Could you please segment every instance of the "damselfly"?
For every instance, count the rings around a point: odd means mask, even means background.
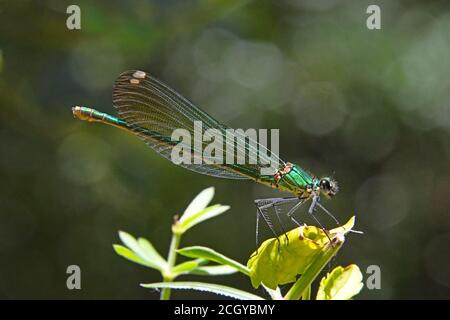
[[[118,113],[117,117],[86,107],[76,106],[72,108],[73,115],[79,119],[94,122],[98,122],[117,127],[137,136],[161,155],[170,160],[172,150],[180,141],[173,141],[171,137],[174,129],[184,129],[193,134],[195,127],[194,122],[202,122],[204,129],[216,129],[223,133],[229,128],[217,121],[167,85],[142,71],[133,70],[122,73],[116,81],[113,91],[113,104]],[[257,237],[260,216],[264,219],[274,234],[276,233],[269,218],[268,211],[274,209],[279,221],[279,209],[281,204],[290,204],[291,208],[287,212],[287,216],[296,224],[301,226],[294,214],[301,205],[311,199],[308,212],[323,230],[322,226],[313,213],[317,207],[321,209],[339,224],[332,214],[319,203],[321,193],[331,199],[338,191],[337,181],[329,177],[318,178],[296,165],[277,158],[279,165],[273,174],[261,175],[262,167],[271,161],[267,152],[259,152],[267,149],[259,143],[246,136],[237,135],[235,143],[243,147],[251,155],[257,154],[258,162],[241,164],[233,162],[217,163],[180,163],[179,165],[196,172],[221,178],[236,179],[249,179],[280,190],[290,192],[294,197],[281,198],[259,199],[255,200],[257,211]],[[203,153],[193,152],[192,157]],[[202,149],[206,142],[202,142]]]

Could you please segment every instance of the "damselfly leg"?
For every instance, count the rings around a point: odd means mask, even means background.
[[[287,212],[287,217],[296,225],[300,227],[302,226],[301,222],[295,217],[295,214],[302,205],[309,199],[311,199],[311,203],[308,210],[309,215],[311,216],[320,228],[324,231],[330,242],[332,241],[328,233],[321,223],[315,215],[316,208],[318,207],[323,211],[339,226],[339,222],[332,213],[327,210],[320,202],[320,196],[307,197],[299,198],[295,197],[283,198],[278,198],[258,199],[254,201],[257,208],[256,219],[256,246],[258,249],[259,241],[259,221],[261,216],[273,234],[277,239],[280,248],[280,241],[278,238],[278,234],[269,216],[269,210],[273,208],[275,212],[275,215],[282,232],[285,236],[287,243],[288,239],[286,233],[280,218],[280,205],[288,203],[295,203]]]
[[[320,197],[318,196],[313,196],[311,204],[308,210],[308,212],[310,215],[320,227],[324,232],[331,243],[332,243],[332,241],[327,231],[322,225],[315,215],[314,214],[317,205],[320,208],[335,221],[338,226],[340,225],[338,220],[324,207],[320,204]]]
[[[261,216],[265,222],[278,241],[280,247],[280,242],[278,238],[278,234],[274,227],[269,215],[269,211],[272,207],[274,209],[277,220],[283,234],[285,235],[286,241],[288,241],[287,235],[282,222],[280,218],[280,204],[292,203],[298,201],[299,199],[295,197],[291,197],[287,198],[275,198],[259,199],[255,200],[255,204],[257,208],[256,217],[256,247],[258,250],[259,240],[259,220]]]

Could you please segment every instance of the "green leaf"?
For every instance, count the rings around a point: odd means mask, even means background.
[[[210,188],[205,189],[198,194],[190,203],[180,219],[179,222],[182,223],[192,217],[192,216],[205,209],[212,199],[214,195],[214,187],[210,187]]]
[[[123,244],[136,253],[140,253],[138,252],[141,251],[140,247],[137,242],[135,238],[131,235],[123,231],[119,231],[119,237],[121,240]]]
[[[223,275],[232,274],[237,272],[236,268],[231,267],[226,265],[222,266],[223,265],[211,266],[207,266],[203,265],[210,261],[203,259],[196,259],[194,260],[188,261],[180,264],[172,268],[172,273],[178,275],[184,274],[207,275]]]
[[[311,298],[311,285],[309,285],[304,291],[302,295],[302,300],[310,300]]]
[[[322,278],[317,295],[317,300],[348,300],[359,293],[363,286],[362,280],[363,278],[361,271],[357,265],[352,264],[344,268],[339,266],[334,269],[324,277]]]
[[[212,275],[210,276],[225,275],[232,274],[237,272],[236,268],[228,266],[229,265],[219,265],[217,266],[200,266],[192,271],[191,274],[202,275]]]
[[[199,265],[200,265],[198,260],[192,260],[190,261],[184,262],[173,267],[172,270],[172,274],[174,274],[177,276],[183,274],[191,273],[192,271],[193,270],[199,267]]]
[[[131,235],[125,232],[119,230],[119,236],[122,242],[136,255],[141,259],[145,261],[147,266],[151,267],[158,270],[163,271],[167,268],[167,263],[157,252],[148,240],[141,238],[137,240]]]
[[[212,218],[221,214],[226,211],[231,207],[218,204],[206,208],[194,214],[189,215],[189,217],[183,220],[180,219],[173,227],[173,232],[182,234],[194,226],[208,219]]]
[[[263,298],[253,294],[227,286],[215,284],[196,282],[162,282],[158,283],[146,284],[141,284],[142,287],[149,288],[163,288],[178,289],[193,290],[204,291],[226,296],[234,298],[240,300],[263,300]]]
[[[192,258],[199,258],[204,259],[218,263],[223,265],[227,265],[248,276],[250,272],[247,267],[234,260],[223,255],[210,248],[199,246],[193,246],[191,247],[186,247],[178,250],[179,254]]]
[[[150,261],[159,267],[160,270],[165,270],[168,266],[167,261],[158,253],[154,247],[147,239],[143,238],[139,238],[137,241],[142,253],[147,261]]]
[[[124,257],[126,259],[131,261],[148,267],[155,268],[155,266],[150,264],[144,260],[142,259],[132,251],[129,249],[121,245],[115,244],[113,246],[114,251],[120,256]]]
[[[305,274],[310,266],[315,262],[319,263],[315,268],[322,265],[322,263],[331,258],[337,251],[338,247],[330,243],[328,238],[323,230],[314,226],[304,226],[294,229],[286,233],[287,241],[284,234],[279,237],[266,240],[250,258],[247,265],[250,270],[250,275],[252,284],[256,289],[261,283],[274,290],[278,285],[294,282],[299,274]],[[329,231],[329,236],[335,241],[341,243],[344,241],[344,235],[353,227],[354,221],[353,217],[346,225]]]

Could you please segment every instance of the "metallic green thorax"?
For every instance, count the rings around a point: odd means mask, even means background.
[[[282,189],[285,185],[289,192],[290,191],[298,195],[303,195],[307,189],[314,189],[318,184],[319,180],[313,177],[309,174],[294,164],[292,170],[287,174],[283,178],[279,183]]]
[[[273,176],[266,176],[256,180],[256,181],[278,189],[283,191],[290,192],[300,197],[305,196],[309,196],[310,192],[307,192],[307,190],[313,190],[317,187],[319,183],[319,179],[314,177],[299,167],[297,165],[293,164],[292,170],[288,173],[277,183]]]

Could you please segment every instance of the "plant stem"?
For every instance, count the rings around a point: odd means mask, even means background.
[[[178,250],[181,238],[181,234],[176,232],[172,234],[172,236],[167,260],[168,262],[168,269],[163,276],[163,282],[170,282],[174,280],[174,276],[172,274],[172,269],[175,265],[177,256],[177,250]],[[169,288],[163,288],[161,292],[160,299],[163,300],[168,300],[170,299],[171,289]]]
[[[304,291],[302,295],[302,300],[310,300],[311,298],[311,285],[309,285]]]
[[[332,241],[335,243],[327,243],[324,247],[318,254],[317,258],[314,261],[295,283],[288,292],[283,299],[290,300],[297,300],[301,298],[306,292],[310,288],[311,284],[317,277],[321,271],[331,259],[339,250],[342,247],[343,241]]]

